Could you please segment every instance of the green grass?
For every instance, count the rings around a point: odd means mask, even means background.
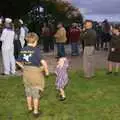
[[[120,76],[116,77],[113,75],[108,76],[106,75],[104,70],[96,73],[97,77],[91,80],[87,80],[82,77],[82,73],[78,71],[76,72],[70,72],[70,81],[68,86],[66,90],[67,97],[66,101],[62,102],[59,101],[56,97],[56,92],[54,84],[55,83],[55,79],[52,75],[47,79],[46,80],[46,88],[44,92],[44,94],[40,102],[41,102],[41,109],[43,113],[37,120],[120,120]],[[6,78],[2,77],[4,78],[0,78],[0,120],[34,120],[33,116],[32,115],[27,113],[26,102],[24,95],[24,89],[22,81],[23,80],[19,77],[14,77]]]

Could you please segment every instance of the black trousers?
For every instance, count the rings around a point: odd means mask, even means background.
[[[54,38],[52,37],[50,37],[49,46],[51,50],[54,50]]]
[[[20,40],[14,40],[14,53],[15,59],[17,59],[19,55],[20,51],[22,47],[21,46]]]
[[[82,48],[84,52],[84,41],[82,39]]]
[[[50,37],[43,37],[43,51],[45,52],[49,52],[50,39]]]
[[[0,40],[0,50],[1,52],[2,43]]]

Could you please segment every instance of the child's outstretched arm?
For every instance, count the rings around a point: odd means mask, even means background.
[[[16,60],[16,64],[21,68],[24,69],[24,67],[22,63],[17,61]]]
[[[46,61],[45,60],[41,60],[41,64],[43,65],[45,72],[46,76],[50,75],[49,74],[48,66]]]

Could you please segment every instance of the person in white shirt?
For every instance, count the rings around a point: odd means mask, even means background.
[[[1,36],[3,28],[3,21],[1,17],[0,19],[0,36]],[[1,50],[2,42],[0,40],[0,52]]]
[[[12,20],[10,18],[6,18],[5,21],[5,28],[4,28],[0,39],[2,42],[2,55],[3,61],[4,71],[3,75],[15,74],[15,65],[14,50],[14,44],[13,44],[15,33],[13,30],[12,24]]]
[[[23,26],[23,21],[20,19],[19,21],[21,25],[20,32],[20,37],[19,37],[21,44],[22,49],[23,48],[25,44],[25,30]]]

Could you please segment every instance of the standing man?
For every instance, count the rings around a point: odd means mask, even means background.
[[[3,61],[4,71],[3,75],[15,74],[15,65],[14,50],[14,44],[13,44],[15,33],[13,30],[12,21],[12,19],[8,18],[6,18],[5,21],[5,28],[4,28],[0,39],[2,42],[2,55]]]
[[[20,19],[19,21],[21,26],[20,30],[20,34],[19,38],[21,43],[21,47],[23,48],[25,44],[25,30],[23,26],[23,21]]]
[[[65,28],[64,28],[62,23],[58,23],[57,27],[58,29],[55,35],[53,36],[56,38],[57,50],[57,57],[61,57],[65,56],[65,50],[64,46],[67,40],[66,32]]]
[[[110,42],[111,38],[111,33],[110,35],[111,29],[111,27],[108,21],[107,20],[103,21],[102,25],[103,23],[102,28],[103,30],[102,41],[103,39],[102,43],[102,47],[104,47],[104,50],[108,50],[109,46],[108,46]]]
[[[96,26],[96,33],[97,37],[96,42],[96,50],[99,51],[100,49],[101,41],[102,31],[102,27],[100,23],[99,22]]]
[[[69,33],[69,37],[71,45],[71,55],[74,56],[78,56],[79,54],[79,50],[78,43],[80,39],[80,29],[78,27],[77,23],[73,23],[71,28],[70,29]]]
[[[3,21],[0,17],[0,36],[1,36],[3,28]],[[0,52],[1,50],[2,42],[0,40]]]
[[[84,42],[84,47],[83,62],[84,74],[86,78],[90,78],[94,76],[94,56],[95,48],[96,38],[96,34],[95,30],[92,29],[93,26],[92,21],[88,20],[87,20],[84,25],[84,32],[83,30],[82,36],[81,36]]]
[[[43,51],[47,53],[48,51],[49,53],[49,49],[50,37],[50,30],[47,23],[44,23],[43,26],[42,30],[43,44]]]
[[[54,51],[54,39],[55,29],[54,24],[49,22],[50,35],[50,40],[49,44],[51,52],[52,51]]]
[[[15,33],[14,42],[14,53],[15,59],[18,59],[18,56],[22,47],[21,45],[20,36],[20,27],[21,29],[19,21],[17,19],[15,20],[14,21],[14,29]]]

